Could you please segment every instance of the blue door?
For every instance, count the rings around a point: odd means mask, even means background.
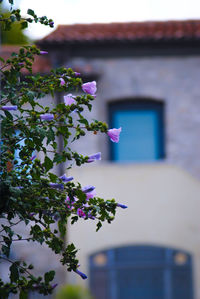
[[[93,254],[90,258],[90,287],[95,299],[193,299],[192,272],[192,260],[190,255],[184,251],[161,247],[149,246],[129,246],[125,247],[115,248]]]

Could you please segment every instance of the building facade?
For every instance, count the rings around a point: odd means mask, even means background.
[[[92,114],[88,114],[89,119],[98,119],[108,122],[111,127],[123,127],[119,144],[112,144],[106,136],[88,134],[83,140],[72,146],[84,155],[102,151],[102,161],[95,164],[73,169],[73,176],[84,185],[91,184],[96,186],[97,195],[104,198],[113,198],[129,207],[125,210],[118,210],[116,218],[112,224],[107,224],[96,234],[94,222],[81,220],[69,228],[68,241],[73,242],[80,249],[78,253],[82,270],[88,274],[90,287],[96,299],[120,299],[124,298],[145,299],[200,299],[200,223],[199,219],[200,203],[200,140],[200,89],[197,82],[200,77],[200,21],[121,23],[60,26],[51,34],[38,43],[42,49],[49,51],[49,58],[53,67],[65,66],[81,72],[85,81],[96,80],[98,91]],[[83,283],[76,275],[69,273],[66,280],[72,283]]]

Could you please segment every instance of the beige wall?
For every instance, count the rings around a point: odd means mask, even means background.
[[[112,224],[106,224],[101,228],[99,232],[95,233],[95,221],[85,221],[81,219],[69,229],[69,241],[72,242],[80,249],[78,254],[81,266],[80,270],[88,274],[88,256],[96,251],[112,247],[131,244],[143,244],[158,245],[186,250],[193,255],[195,285],[196,299],[200,299],[200,286],[198,282],[200,278],[200,182],[189,175],[177,167],[161,164],[138,165],[132,164],[108,164],[91,165],[74,169],[73,174],[76,180],[81,182],[83,186],[89,184],[95,185],[98,196],[109,199],[114,197],[117,202],[128,205],[128,209],[124,210],[119,208],[117,212],[116,218]],[[72,282],[83,283],[77,276],[69,274],[68,279]]]

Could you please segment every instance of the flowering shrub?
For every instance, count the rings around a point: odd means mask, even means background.
[[[50,294],[57,285],[51,283],[54,277],[55,271],[44,273],[44,277],[35,277],[32,272],[33,265],[29,265],[24,261],[11,259],[10,252],[14,242],[19,241],[37,242],[41,245],[45,243],[56,254],[60,254],[60,261],[62,265],[66,265],[67,271],[73,271],[85,279],[86,275],[80,271],[76,254],[77,250],[73,244],[65,245],[62,238],[66,232],[66,222],[74,223],[80,218],[96,221],[97,231],[105,220],[109,223],[114,219],[115,212],[117,207],[126,208],[126,206],[116,203],[114,199],[105,200],[96,196],[95,187],[90,185],[83,187],[78,183],[74,183],[73,177],[67,177],[66,173],[59,177],[53,171],[54,165],[65,164],[70,169],[74,163],[79,166],[85,163],[91,163],[101,159],[101,153],[91,154],[85,157],[71,149],[70,142],[82,138],[89,132],[95,132],[94,139],[97,132],[107,134],[113,142],[118,142],[121,129],[109,129],[106,123],[96,120],[90,123],[84,116],[85,109],[92,110],[92,102],[96,97],[96,81],[83,83],[80,75],[71,69],[61,68],[52,71],[47,75],[32,75],[32,64],[37,55],[48,54],[34,46],[25,46],[20,49],[18,53],[13,53],[11,57],[5,61],[1,58],[1,69],[2,87],[0,108],[1,126],[1,152],[0,165],[1,179],[0,183],[1,187],[0,218],[2,218],[0,242],[1,246],[0,253],[0,261],[7,261],[10,265],[10,282],[0,281],[0,298],[7,298],[10,293],[20,293],[21,298],[27,298],[29,290],[33,290],[45,295]],[[50,108],[47,101],[46,105],[41,105],[41,99],[50,94],[54,98],[56,92],[64,92],[63,101]],[[16,19],[20,22],[30,22],[31,18],[26,19],[22,18],[19,10],[15,11],[11,9],[11,15],[9,20],[0,19],[8,27],[13,24]],[[47,25],[53,26],[52,20],[38,18],[32,10],[28,10],[28,14],[33,17],[32,21],[38,21]],[[14,230],[21,223],[26,224],[29,236],[25,238]],[[58,138],[63,138],[64,150],[59,151],[57,143]],[[27,69],[29,73],[25,78],[22,73],[23,69]],[[20,160],[15,156],[18,151]],[[73,92],[80,93],[74,97]],[[77,116],[75,121],[74,114]]]

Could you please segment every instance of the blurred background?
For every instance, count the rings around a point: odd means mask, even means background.
[[[81,220],[67,230],[67,242],[73,242],[79,249],[80,269],[88,275],[88,281],[82,281],[77,275],[66,272],[46,248],[42,250],[37,247],[21,245],[13,251],[13,256],[33,259],[39,273],[55,266],[57,273],[55,282],[76,286],[81,285],[90,289],[94,299],[200,299],[200,124],[200,1],[166,1],[152,0],[134,1],[126,0],[122,1],[60,0],[54,1],[22,0],[15,3],[25,14],[28,8],[32,9],[40,16],[45,15],[54,20],[55,28],[51,29],[36,24],[25,31],[23,36],[18,32],[2,35],[1,56],[7,57],[23,43],[35,43],[43,50],[48,51],[48,55],[40,57],[35,61],[33,71],[45,74],[52,68],[61,66],[70,67],[75,71],[80,72],[84,82],[97,80],[97,96],[91,115],[86,111],[89,119],[96,119],[108,122],[110,128],[122,128],[119,144],[113,144],[104,136],[88,134],[83,140],[73,144],[73,148],[86,155],[102,151],[102,161],[72,171],[73,176],[83,185],[93,184],[96,188],[97,196],[110,199],[115,198],[118,202],[129,206],[126,210],[118,210],[115,221],[111,224],[107,224],[96,234],[94,222]],[[30,294],[30,298],[39,298],[39,295]],[[55,101],[59,102],[63,97],[57,96]],[[58,170],[61,175],[65,168]],[[69,298],[81,298],[72,296],[73,290]],[[84,298],[91,298],[88,293]]]

